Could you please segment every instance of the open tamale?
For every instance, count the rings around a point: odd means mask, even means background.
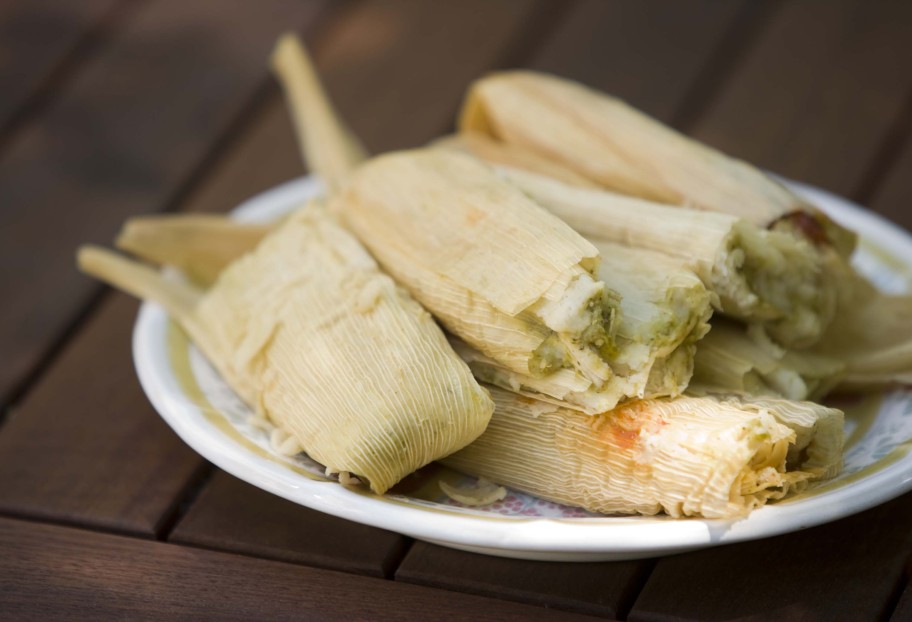
[[[629,248],[616,243],[592,240],[602,257],[598,275],[604,282],[621,296],[620,317],[616,338],[618,353],[611,361],[614,366],[631,370],[628,377],[643,389],[633,394],[639,398],[680,395],[691,378],[696,345],[710,329],[713,295],[693,271],[682,266],[675,258],[645,249]]]
[[[828,479],[836,476],[842,471],[845,445],[844,424],[844,414],[841,410],[825,406],[811,401],[786,399],[772,396],[734,395],[716,394],[716,399],[738,404],[740,408],[748,411],[769,413],[780,423],[786,426],[795,433],[795,440],[789,445],[785,466],[790,469],[798,469],[812,475],[812,479]]]
[[[710,304],[711,297],[699,279],[691,272],[675,264],[674,260],[657,253],[602,242],[597,244],[603,259],[597,275],[610,287],[621,294],[618,327],[615,338],[616,352],[610,362],[617,375],[597,390],[564,370],[542,377],[535,377],[514,371],[457,340],[452,341],[456,350],[482,381],[591,414],[597,414],[613,408],[624,397],[645,398],[680,395],[687,387],[693,371],[693,359],[697,341],[709,330]]]
[[[83,270],[130,293],[162,304],[234,389],[255,411],[292,436],[304,451],[331,471],[367,479],[372,490],[380,494],[410,472],[469,443],[485,429],[492,411],[492,401],[453,351],[430,315],[380,271],[374,259],[323,208],[313,205],[295,214],[248,253],[229,266],[206,293],[184,283],[168,280],[150,268],[94,247],[81,250],[78,259]]]
[[[545,499],[602,513],[653,515],[663,511],[673,517],[737,518],[770,501],[801,489],[809,481],[834,475],[840,469],[842,442],[842,412],[814,404],[771,400],[753,402],[713,397],[634,401],[594,417],[549,405],[497,388],[490,388],[496,409],[488,429],[478,440],[442,461],[450,467]]]

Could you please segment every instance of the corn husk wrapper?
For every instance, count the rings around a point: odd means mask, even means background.
[[[687,390],[691,394],[724,393],[776,396],[793,400],[820,400],[839,384],[845,371],[845,365],[841,360],[804,351],[787,350],[773,343],[763,335],[732,322],[714,320],[712,330],[697,344],[693,378]]]
[[[616,371],[616,376],[598,390],[564,370],[539,378],[515,372],[458,340],[451,340],[457,352],[469,365],[478,379],[545,401],[592,414],[605,412],[627,397],[646,398],[680,395],[687,387],[693,371],[693,359],[697,342],[709,329],[708,321],[712,311],[710,304],[711,297],[698,277],[663,255],[639,249],[631,249],[604,242],[597,245],[603,259],[598,275],[609,287],[621,294],[618,328],[615,338],[617,350],[610,363]]]
[[[558,180],[571,185],[596,189],[601,188],[598,184],[553,160],[515,145],[497,141],[484,134],[468,131],[435,140],[431,145],[435,148],[449,149],[466,153],[496,166],[502,166],[531,172]]]
[[[615,98],[562,78],[529,71],[511,71],[492,74],[477,81],[470,88],[459,119],[460,131],[481,133],[555,161],[605,188],[658,202],[735,215],[764,228],[785,219],[781,226],[794,227],[797,234],[827,237],[843,256],[848,256],[854,247],[855,235],[839,226],[791,191],[754,167],[686,137]],[[805,213],[809,218],[793,222],[789,216]]]
[[[539,203],[591,240],[607,240],[633,247],[649,249],[676,258],[700,277],[708,289],[718,297],[716,306],[721,313],[759,325],[778,342],[791,347],[808,347],[817,341],[836,313],[837,293],[821,263],[821,256],[807,242],[785,233],[760,229],[741,219],[725,214],[682,209],[604,191],[576,188],[542,176],[514,169],[501,169],[501,173]]]
[[[805,450],[815,441],[814,421],[790,414],[777,421],[782,409],[771,403],[746,406],[736,401],[711,397],[635,401],[598,416],[587,416],[572,410],[543,406],[532,399],[491,387],[496,411],[487,430],[477,441],[442,461],[452,468],[559,503],[607,514],[656,514],[662,511],[674,517],[735,518],[804,486],[806,482],[831,472],[827,463],[831,458],[825,447],[808,459],[809,451],[792,451],[796,464],[788,464],[790,447],[797,447],[800,427]],[[813,415],[815,406],[801,407],[800,416]],[[796,420],[791,428],[786,420]]]
[[[128,219],[119,233],[115,243],[117,247],[152,263],[177,267],[198,286],[209,287],[227,266],[245,253],[252,251],[273,227],[266,225],[239,223],[220,215],[200,214],[140,216]]]
[[[279,38],[271,58],[271,66],[284,91],[295,128],[298,141],[304,161],[323,182],[331,193],[339,190],[347,176],[368,156],[366,150],[337,114],[317,74],[311,59],[299,38],[295,34],[287,33]]]
[[[598,250],[573,230],[470,156],[437,150],[419,150],[386,155],[372,160],[357,170],[335,204],[346,222],[390,274],[443,323],[446,328],[478,350],[516,372],[542,377],[566,368],[599,388],[615,376],[608,361],[613,353],[617,296],[593,275],[598,263]]]
[[[467,366],[456,357],[428,313],[386,277],[359,243],[320,208],[313,206],[295,215],[256,248],[226,269],[208,292],[167,281],[151,269],[95,248],[80,253],[80,264],[85,271],[141,297],[162,302],[236,392],[258,412],[296,440],[300,448],[331,471],[368,479],[371,489],[379,494],[419,467],[456,450],[478,437],[489,421],[492,405],[487,393],[473,379]]]
[[[841,302],[839,311],[824,337],[813,350],[817,354],[843,361],[847,367],[841,386],[854,389],[864,389],[885,384],[912,384],[912,296],[887,294],[879,291],[860,275],[853,271],[846,271],[845,278],[853,283],[850,298]]]

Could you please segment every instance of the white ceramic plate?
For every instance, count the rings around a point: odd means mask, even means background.
[[[288,458],[272,450],[268,432],[248,423],[250,413],[156,304],[143,304],[134,332],[134,356],[142,386],[159,413],[187,444],[218,467],[260,488],[319,511],[451,547],[501,556],[532,559],[587,561],[629,559],[656,556],[719,544],[767,537],[831,521],[882,503],[912,488],[912,391],[900,390],[871,395],[838,405],[846,410],[848,447],[844,474],[794,498],[767,506],[738,521],[598,516],[512,492],[504,501],[483,509],[462,507],[442,496],[436,481],[468,479],[435,464],[410,477],[384,497],[344,487],[323,475],[321,466],[303,456]],[[834,217],[863,235],[856,265],[885,290],[908,292],[912,283],[912,238],[898,227],[835,196],[798,184],[791,185]],[[273,219],[320,191],[314,180],[303,179],[287,183],[246,202],[236,212],[239,219],[251,221]]]

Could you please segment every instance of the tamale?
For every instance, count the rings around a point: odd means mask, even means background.
[[[597,416],[587,416],[571,410],[544,406],[532,399],[491,387],[496,409],[488,429],[478,440],[442,461],[448,467],[552,501],[606,514],[656,514],[663,511],[673,517],[738,518],[769,501],[803,488],[808,481],[832,475],[837,471],[841,446],[841,412],[808,403],[783,405],[773,400],[753,404],[713,397],[634,401]],[[824,435],[818,443],[815,422],[825,420]]]
[[[717,307],[720,312],[745,321],[760,324],[777,342],[790,347],[808,347],[817,341],[836,313],[837,291],[830,281],[831,273],[823,269],[821,256],[809,243],[786,233],[761,229],[733,215],[684,209],[600,190],[576,188],[553,179],[520,170],[504,168],[499,172],[537,202],[591,240],[605,240],[656,251],[677,258],[698,275],[710,291],[717,295]]]
[[[605,412],[627,397],[646,398],[681,395],[687,386],[693,371],[693,359],[697,341],[709,330],[708,320],[711,314],[710,295],[696,275],[676,264],[674,260],[658,253],[601,242],[597,246],[603,259],[597,276],[609,287],[621,294],[615,354],[609,359],[616,376],[598,388],[562,370],[544,377],[535,377],[517,372],[457,340],[451,340],[455,349],[480,380],[540,399],[593,414]]]
[[[777,396],[794,400],[820,400],[841,381],[846,365],[840,360],[806,351],[787,350],[771,342],[763,335],[735,323],[716,318],[713,322],[713,329],[696,346],[693,377],[687,391],[691,394],[726,393]]]
[[[374,492],[381,493],[415,469],[462,447],[482,433],[492,413],[491,400],[447,343],[445,337],[427,312],[378,270],[377,264],[356,240],[319,206],[312,205],[294,215],[249,253],[230,265],[207,293],[188,285],[169,281],[150,268],[94,248],[81,250],[78,260],[83,270],[135,295],[162,303],[236,392],[261,415],[295,438],[305,452],[332,472],[365,478]]]
[[[476,81],[470,88],[459,119],[460,130],[481,133],[551,159],[608,189],[659,202],[736,215],[764,228],[774,224],[791,229],[800,236],[827,237],[843,256],[849,256],[855,244],[855,235],[832,221],[812,205],[754,167],[686,137],[615,98],[562,78],[529,71],[511,71],[492,74]]]
[[[617,296],[593,275],[598,265],[598,250],[574,231],[472,157],[440,150],[418,150],[385,155],[371,160],[356,171],[334,205],[347,224],[375,256],[381,265],[452,332],[474,347],[517,372],[542,377],[567,367],[599,387],[614,376],[609,363],[615,347]]]

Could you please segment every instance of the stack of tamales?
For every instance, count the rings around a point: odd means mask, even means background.
[[[696,142],[659,123],[617,99],[564,79],[523,70],[490,75],[471,85],[460,115],[460,135],[443,142],[493,163],[546,206],[588,237],[620,237],[636,246],[664,245],[663,252],[686,259],[711,290],[716,276],[738,270],[746,277],[747,290],[759,295],[758,302],[739,295],[727,302],[721,290],[718,310],[754,326],[749,334],[756,339],[763,331],[779,345],[824,363],[825,369],[843,369],[837,378],[843,387],[866,387],[912,380],[912,297],[884,295],[850,267],[847,261],[856,245],[856,235],[827,217],[814,206],[756,168]],[[712,275],[706,269],[710,251],[707,241],[724,241],[729,249],[732,238],[720,238],[724,221],[709,222],[706,212],[736,217],[736,232],[735,261],[713,261]],[[659,210],[659,202],[683,213],[693,224],[670,227],[684,233],[666,238],[650,235],[649,230],[670,221],[670,212]],[[637,222],[610,225],[626,203],[630,214],[653,216],[637,227]],[[757,259],[767,264],[778,283],[751,273]],[[804,245],[787,242],[776,233],[786,234]],[[774,267],[784,260],[794,271]],[[760,229],[749,232],[746,223]],[[574,185],[578,192],[563,192]]]
[[[292,38],[281,39],[272,63],[287,92],[305,156],[330,189],[323,205],[307,207],[273,227],[253,227],[215,218],[173,217],[130,221],[117,245],[153,263],[177,265],[209,291],[168,307],[241,396],[331,471],[366,478],[377,493],[430,460],[554,501],[602,512],[733,518],[839,471],[842,458],[842,412],[812,402],[846,379],[869,384],[909,375],[910,363],[903,346],[890,348],[875,330],[855,326],[877,312],[857,303],[864,282],[846,265],[855,237],[763,173],[675,133],[620,102],[558,78],[523,72],[485,77],[472,87],[461,116],[460,135],[428,148],[368,158],[334,112],[302,47]],[[93,252],[83,257],[85,269],[140,296],[163,300],[167,282],[149,269]],[[857,348],[843,340],[822,345],[835,326],[861,334],[867,366],[852,365]],[[140,287],[108,267],[117,264],[139,271],[159,289]],[[447,331],[448,344],[421,306]],[[904,299],[890,299],[895,308],[912,308]]]

